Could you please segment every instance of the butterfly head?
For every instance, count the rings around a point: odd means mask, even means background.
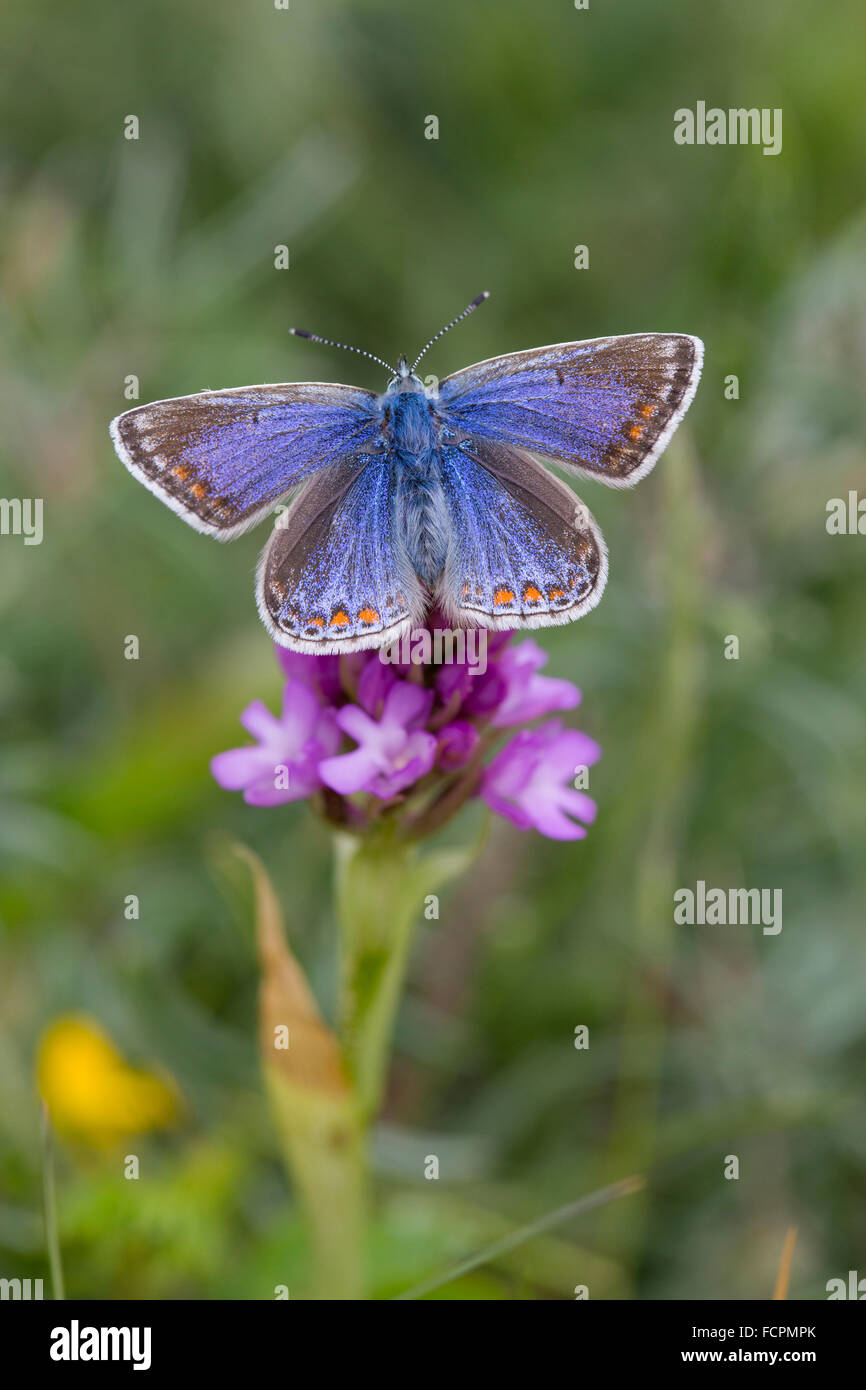
[[[396,371],[389,381],[387,389],[388,393],[420,391],[424,390],[424,384],[410,366],[406,357],[402,354],[398,359]]]

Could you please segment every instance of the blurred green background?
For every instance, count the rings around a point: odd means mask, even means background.
[[[558,1299],[588,1282],[592,1298],[770,1297],[787,1228],[798,1227],[790,1296],[823,1299],[827,1279],[866,1268],[864,931],[864,537],[826,534],[826,501],[863,485],[866,412],[866,124],[855,0],[826,7],[785,2],[528,4],[269,3],[11,4],[1,16],[2,497],[44,497],[44,543],[0,537],[2,760],[0,1275],[46,1276],[34,1056],[43,1027],[71,1010],[95,1017],[131,1062],[161,1067],[178,1081],[187,1113],[174,1132],[127,1141],[143,1162],[139,1182],[122,1181],[120,1159],[61,1145],[57,1176],[68,1293],[90,1298],[271,1298],[277,1282],[303,1294],[306,1249],[262,1093],[255,1043],[256,969],[248,910],[224,882],[219,835],[229,832],[260,852],[286,905],[290,939],[327,1009],[333,993],[334,944],[328,836],[303,807],[255,811],[211,783],[209,756],[240,741],[237,712],[254,697],[276,702],[280,678],[251,594],[259,532],[224,548],[188,529],[124,472],[106,434],[133,373],[145,400],[249,382],[331,378],[381,388],[380,368],[287,336],[294,322],[390,357],[419,345],[484,287],[492,300],[430,353],[425,369],[442,375],[485,356],[561,340],[643,330],[685,330],[706,340],[706,372],[686,425],[654,474],[632,494],[582,487],[609,541],[612,575],[603,605],[578,625],[542,634],[550,667],[583,687],[580,722],[605,748],[591,781],[599,819],[584,844],[553,844],[499,824],[477,869],[443,899],[441,921],[421,923],[376,1153],[375,1293],[387,1298],[615,1177],[649,1174],[648,1192],[559,1227],[440,1289],[444,1298]],[[675,146],[673,111],[696,104],[784,108],[784,151]],[[784,890],[784,928],[673,926],[672,891],[696,883]],[[440,1156],[440,1181],[423,1180],[428,1153]],[[289,245],[291,269],[274,270],[275,245]],[[573,269],[575,244],[589,246],[590,269]],[[127,114],[140,117],[140,140],[122,138]],[[140,896],[140,920],[124,919],[124,897]],[[123,659],[126,635],[140,637],[140,660]],[[740,1180],[722,1178],[729,1154],[740,1157]],[[577,1024],[590,1027],[588,1051],[572,1046]],[[440,119],[439,141],[423,138],[428,114]],[[724,659],[726,636],[739,636],[739,660]]]

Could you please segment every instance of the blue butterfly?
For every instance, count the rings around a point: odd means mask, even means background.
[[[197,530],[227,541],[261,521],[287,493],[304,484],[288,509],[283,508],[258,565],[257,600],[263,623],[278,643],[305,653],[331,653],[386,645],[419,625],[434,604],[452,625],[508,629],[559,624],[579,618],[598,603],[607,579],[607,552],[597,523],[572,491],[525,452],[530,449],[572,472],[615,487],[632,486],[650,471],[685,413],[699,381],[704,346],[697,338],[679,334],[639,334],[560,344],[488,359],[426,387],[414,370],[430,346],[488,297],[485,292],[431,339],[410,367],[402,355],[396,368],[359,348],[393,374],[382,395],[342,384],[302,383],[211,391],[136,407],[114,419],[110,430],[119,457],[138,479]],[[292,330],[322,344],[330,340]]]

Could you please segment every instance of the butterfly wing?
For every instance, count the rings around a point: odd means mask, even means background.
[[[461,445],[442,450],[442,480],[451,523],[448,554],[438,597],[441,608],[455,624],[474,624],[496,628],[541,627],[572,621],[589,611],[600,600],[607,578],[607,556],[603,538],[592,516],[570,488],[527,455],[509,446],[476,439],[465,439]]]
[[[262,620],[276,642],[304,653],[341,652],[386,645],[423,620],[425,596],[406,554],[405,545],[395,525],[394,474],[384,454],[368,460],[355,457],[338,461],[310,479],[276,528],[263,553],[258,571],[257,598]]]
[[[664,449],[694,396],[701,370],[704,346],[699,339],[685,335],[648,333],[561,344],[492,358],[443,379],[439,389],[440,409],[447,421],[477,436],[520,446],[561,462],[565,467],[613,486],[632,486],[649,472]]]
[[[136,407],[112,421],[111,432],[117,453],[130,471],[195,529],[226,541],[259,522],[279,499],[318,468],[370,446],[378,429],[374,394],[349,386],[318,383],[299,383],[210,391]]]

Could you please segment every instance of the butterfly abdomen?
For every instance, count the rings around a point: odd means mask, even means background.
[[[426,394],[419,391],[407,390],[388,396],[382,429],[395,482],[395,521],[408,560],[418,577],[429,587],[435,586],[445,565],[448,537],[449,519],[442,483],[437,430]]]

